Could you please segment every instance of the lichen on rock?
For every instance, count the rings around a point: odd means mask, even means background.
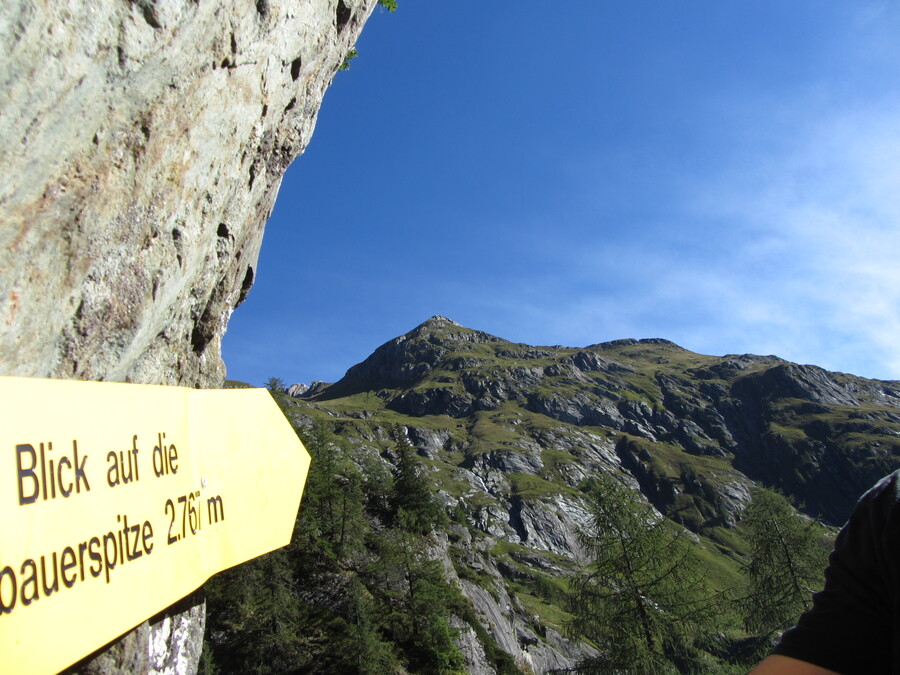
[[[0,242],[3,252],[0,280],[0,372],[17,375],[218,386],[225,375],[218,348],[229,317],[253,283],[264,225],[273,207],[284,170],[309,142],[322,96],[374,6],[376,0],[293,2],[263,1],[236,6],[181,0],[43,3],[14,0],[0,6],[0,167]]]

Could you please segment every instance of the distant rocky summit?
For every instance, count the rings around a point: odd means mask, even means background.
[[[331,384],[320,381],[313,381],[308,385],[301,383],[291,385],[286,389],[286,393],[290,396],[296,398],[308,398],[316,395],[329,386]]]
[[[285,393],[292,397],[298,398],[303,396],[310,388],[307,384],[300,383],[290,385],[286,390]]]
[[[0,374],[218,387],[225,377],[219,345],[232,310],[244,300],[254,281],[260,244],[284,171],[309,143],[323,93],[355,42],[377,0],[261,0],[238,4],[176,0],[138,0],[94,3],[7,1],[0,3],[0,361]],[[203,628],[203,606],[159,617],[82,669],[106,672],[191,672],[196,665]]]

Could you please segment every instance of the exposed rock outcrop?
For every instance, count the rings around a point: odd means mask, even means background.
[[[284,170],[309,142],[322,96],[375,4],[375,0],[258,1],[234,6],[184,0],[48,3],[13,0],[0,6],[0,166],[4,175],[0,187],[0,367],[5,374],[219,386],[224,374],[218,347],[231,311],[243,300],[253,282],[264,223],[271,212]]]
[[[296,398],[302,397],[305,393],[309,391],[310,387],[308,385],[301,383],[291,384],[286,390],[286,393],[290,396]]]
[[[373,386],[384,387],[403,386],[423,380],[448,352],[447,346],[454,347],[460,343],[470,346],[493,342],[500,343],[505,341],[484,332],[468,329],[445,317],[434,316],[413,330],[386,343],[374,351],[365,361],[350,368],[342,379],[330,387],[323,397],[330,399],[364,391]],[[423,401],[416,399],[410,403],[415,406],[429,405],[429,396]],[[463,410],[466,406],[465,401],[455,405]],[[463,365],[472,365],[478,360],[474,356],[471,362]]]
[[[0,374],[218,387],[224,378],[219,344],[232,310],[245,298],[255,278],[259,246],[285,169],[309,142],[322,96],[376,4],[376,0],[263,0],[234,4],[189,0],[117,0],[106,3],[10,0],[0,7]],[[107,672],[190,672],[195,666],[202,634],[202,603],[184,611],[160,616],[83,668]]]

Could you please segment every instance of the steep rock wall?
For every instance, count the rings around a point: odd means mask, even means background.
[[[219,344],[231,311],[245,296],[253,281],[264,224],[271,212],[284,170],[309,142],[323,94],[373,8],[376,0],[261,0],[235,4],[198,0],[115,0],[109,3],[13,0],[0,5],[0,315],[0,371],[4,374],[218,386],[224,376]]]
[[[0,4],[0,374],[216,387],[224,380],[219,344],[232,310],[244,299],[254,280],[261,239],[286,167],[304,150],[312,133],[322,96],[376,4],[376,0],[261,0],[225,4],[210,0],[112,0],[108,2],[8,0]],[[84,672],[190,672],[196,665],[203,628],[202,599],[172,607],[79,667]]]

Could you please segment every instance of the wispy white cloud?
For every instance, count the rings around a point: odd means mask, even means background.
[[[882,110],[845,111],[812,125],[794,144],[795,150],[787,156],[761,158],[750,170],[765,178],[758,192],[747,193],[729,176],[722,177],[727,186],[716,198],[698,205],[698,215],[740,223],[744,232],[753,232],[766,244],[744,255],[738,247],[728,258],[731,268],[719,270],[738,296],[748,296],[754,287],[765,292],[752,298],[768,308],[775,320],[764,321],[770,334],[781,335],[787,350],[830,367],[864,368],[868,376],[900,377],[900,244],[900,122]],[[766,264],[759,265],[769,277],[755,282],[749,276],[761,250],[766,250]]]
[[[718,353],[745,351],[775,354],[793,360],[872,377],[900,380],[900,185],[900,122],[893,115],[896,105],[835,111],[812,124],[789,123],[772,134],[787,134],[788,140],[767,145],[767,152],[740,152],[716,172],[679,177],[678,196],[665,209],[668,220],[630,236],[584,238],[553,243],[544,240],[541,252],[544,270],[536,268],[527,293],[511,285],[484,302],[488,311],[504,313],[503,324],[519,324],[521,333],[514,339],[584,343],[618,337],[665,336],[699,352]],[[566,271],[554,279],[553,270]]]

